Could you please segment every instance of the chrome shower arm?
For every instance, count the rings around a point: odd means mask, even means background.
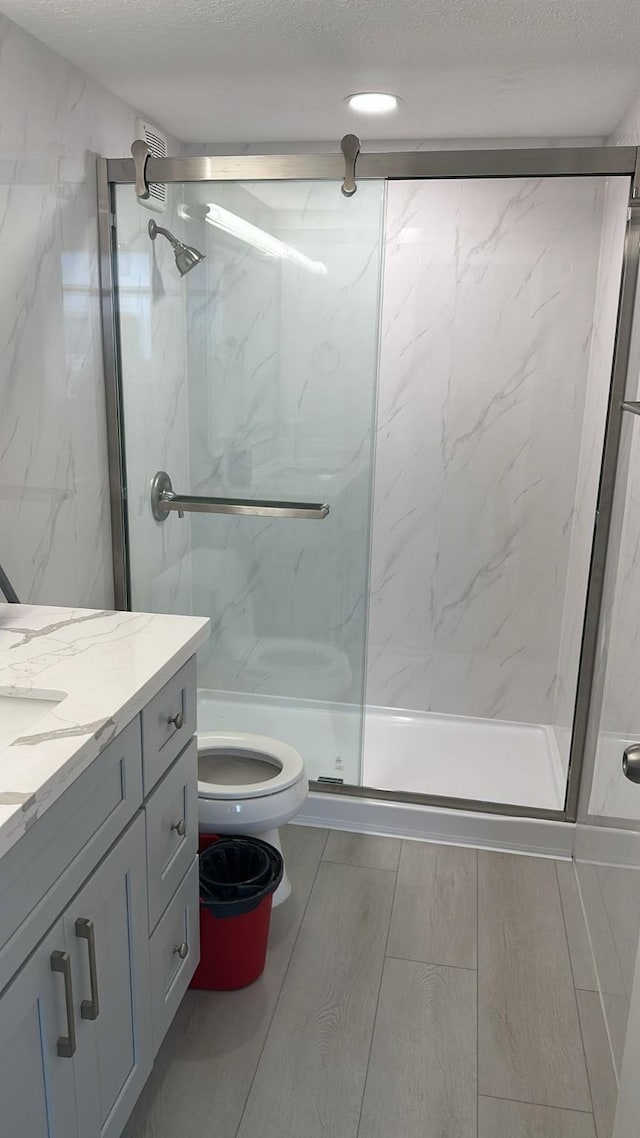
[[[175,249],[182,244],[168,229],[159,225],[153,221],[149,221],[149,233],[152,239],[155,240],[155,236],[159,234],[163,235],[169,242],[174,249]]]

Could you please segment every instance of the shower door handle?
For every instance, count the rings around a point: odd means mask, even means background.
[[[169,474],[160,470],[154,477],[151,487],[151,507],[154,518],[158,521],[164,521],[172,511],[183,517],[185,512],[212,513],[321,520],[327,517],[330,511],[329,504],[290,501],[245,499],[238,499],[222,497],[179,495],[174,492]]]

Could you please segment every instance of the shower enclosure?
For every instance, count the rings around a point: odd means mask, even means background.
[[[119,607],[209,615],[213,633],[199,660],[199,726],[204,729],[272,735],[298,746],[316,786],[328,791],[552,819],[575,818],[593,667],[637,273],[637,216],[630,208],[636,163],[635,148],[577,149],[360,154],[354,196],[343,195],[344,156],[147,159],[148,180],[167,186],[165,210],[153,216],[137,195],[143,170],[130,159],[99,160],[103,295],[116,590]],[[203,258],[180,277],[170,244],[149,239],[150,216]]]

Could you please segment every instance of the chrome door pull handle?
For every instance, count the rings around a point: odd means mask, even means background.
[[[64,979],[65,1003],[67,1026],[67,1035],[60,1036],[57,1041],[57,1053],[59,1057],[72,1058],[76,1050],[76,1037],[71,969],[71,961],[68,953],[58,950],[51,952],[50,962],[51,970],[62,974]]]
[[[158,471],[152,480],[150,500],[153,517],[158,521],[165,521],[170,512],[177,512],[179,517],[184,517],[184,512],[213,513],[321,520],[328,516],[330,509],[329,504],[292,501],[248,499],[237,499],[222,497],[179,495],[174,492],[169,475],[163,471]]]
[[[188,954],[188,944],[184,942],[174,948],[174,953],[178,955],[181,960],[184,960]]]
[[[640,783],[640,743],[630,745],[624,750],[622,763],[624,775],[631,781],[635,783]]]
[[[181,710],[174,715],[168,717],[169,724],[173,724],[178,731],[183,727],[184,723],[184,716]]]
[[[176,832],[179,837],[183,837],[186,832],[186,823],[184,819],[180,819],[179,821],[171,825],[171,830]]]
[[[81,1001],[81,1018],[88,1020],[96,1020],[99,1014],[99,1001],[95,933],[94,922],[90,919],[78,918],[75,923],[76,936],[82,939],[86,939],[88,944],[89,972],[90,979],[91,999]]]

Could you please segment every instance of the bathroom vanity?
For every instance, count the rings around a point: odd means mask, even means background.
[[[0,605],[0,1105],[2,1134],[31,1138],[118,1138],[152,1067],[154,1057],[198,962],[197,780],[195,651],[208,635],[208,621],[197,618]]]

